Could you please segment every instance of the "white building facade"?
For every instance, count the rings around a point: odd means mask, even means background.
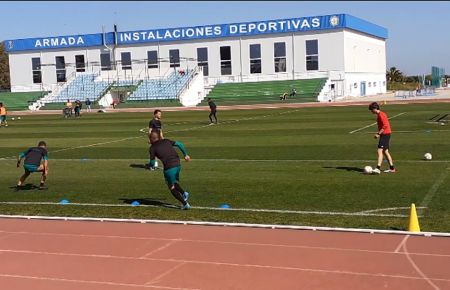
[[[206,86],[212,86],[219,82],[244,82],[274,80],[286,80],[312,78],[328,78],[321,101],[328,101],[334,98],[353,96],[374,95],[386,92],[386,49],[387,29],[347,14],[331,15],[277,20],[191,27],[91,34],[11,40],[6,41],[10,64],[11,88],[12,92],[27,91],[53,90],[58,86],[70,80],[76,73],[93,72],[103,78],[132,79],[156,78],[165,76],[175,69],[202,67]]]

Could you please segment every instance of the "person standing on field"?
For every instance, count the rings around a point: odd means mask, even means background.
[[[154,115],[153,119],[149,122],[148,131],[149,144],[151,143],[150,140],[150,134],[153,132],[159,133],[160,139],[164,139],[163,133],[162,130],[162,124],[161,122],[162,114],[161,110],[158,109],[154,111]]]
[[[7,116],[7,112],[6,107],[2,104],[4,103],[0,102],[0,127],[3,126],[8,127],[7,120],[6,122]]]
[[[210,108],[210,112],[209,116],[210,122],[212,125],[213,121],[212,117],[214,117],[214,123],[217,124],[217,118],[216,114],[217,108],[216,104],[213,102],[211,98],[208,98],[208,104]]]
[[[90,100],[89,99],[88,97],[85,102],[86,106],[87,112],[91,112],[91,104],[92,104]]]
[[[383,161],[384,155],[389,163],[389,168],[383,172],[388,173],[395,173],[396,171],[393,161],[392,157],[389,152],[391,133],[391,127],[387,116],[384,112],[380,110],[379,103],[374,102],[369,105],[369,109],[372,113],[377,115],[377,119],[378,131],[373,138],[379,139],[378,147],[378,151],[377,149],[378,154],[377,167],[372,172],[376,174],[381,174],[381,166]]]

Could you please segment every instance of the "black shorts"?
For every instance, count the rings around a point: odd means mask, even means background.
[[[381,134],[379,138],[378,148],[381,149],[389,149],[389,146],[391,134]]]

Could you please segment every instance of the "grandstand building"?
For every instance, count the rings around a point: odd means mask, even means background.
[[[115,25],[114,32],[78,35],[45,37],[10,40],[6,41],[10,64],[11,88],[12,92],[25,91],[52,91],[47,100],[61,100],[72,95],[82,99],[90,96],[94,101],[107,94],[113,94],[116,87],[133,87],[127,94],[130,99],[180,97],[184,90],[195,87],[199,98],[203,98],[216,84],[273,81],[323,79],[317,93],[318,101],[331,101],[343,97],[374,95],[386,92],[386,49],[387,29],[369,22],[347,14],[332,15],[203,26],[132,31],[118,31]],[[195,77],[203,79],[201,85],[187,86]]]

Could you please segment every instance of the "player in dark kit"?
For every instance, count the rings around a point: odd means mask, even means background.
[[[151,143],[150,136],[151,133],[153,132],[157,132],[162,140],[164,138],[162,130],[162,125],[161,120],[162,114],[161,110],[158,110],[158,109],[154,111],[154,115],[153,119],[149,122],[148,131],[149,143]]]
[[[217,124],[217,119],[216,115],[217,107],[215,103],[210,99],[212,98],[208,98],[208,104],[210,108],[210,112],[209,117],[211,125],[213,122],[212,117],[214,117],[215,121],[214,123]]]
[[[34,147],[30,148],[26,151],[19,154],[17,162],[17,167],[21,167],[20,166],[22,159],[25,159],[23,167],[24,167],[25,172],[20,178],[17,184],[17,189],[20,189],[26,179],[31,173],[36,172],[42,172],[42,175],[40,185],[40,189],[45,189],[45,182],[47,178],[48,174],[48,155],[46,143],[43,141],[38,142],[38,147]],[[43,163],[41,164],[42,159]]]
[[[182,143],[178,141],[172,141],[168,139],[161,139],[160,135],[156,132],[152,132],[150,135],[151,146],[149,150],[150,154],[150,159],[149,166],[150,170],[155,170],[155,159],[156,157],[161,160],[164,166],[164,176],[170,191],[175,198],[182,203],[181,209],[185,210],[190,209],[190,204],[188,203],[189,193],[182,189],[179,183],[179,176],[181,168],[180,161],[178,154],[173,147],[175,146],[179,148],[182,152],[186,161],[190,161],[190,157],[187,153]]]
[[[373,138],[379,139],[378,148],[377,153],[378,151],[378,160],[376,169],[373,170],[374,173],[379,174],[381,173],[381,165],[385,155],[389,163],[390,169],[383,171],[386,173],[395,173],[396,171],[395,166],[394,168],[393,160],[389,152],[391,132],[391,127],[388,118],[386,114],[380,110],[380,106],[375,101],[369,105],[369,109],[372,113],[377,115],[377,119],[378,131]]]

